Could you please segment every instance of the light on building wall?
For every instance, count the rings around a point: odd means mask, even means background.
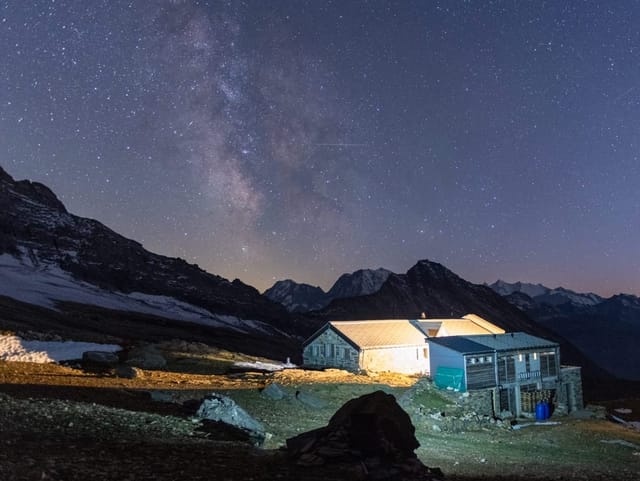
[[[518,354],[518,361],[521,362],[523,361],[523,354]]]
[[[535,352],[533,354],[533,359],[536,360],[538,359],[538,354],[539,353]]]

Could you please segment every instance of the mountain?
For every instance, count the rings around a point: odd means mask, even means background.
[[[327,302],[327,294],[319,287],[309,285],[304,283],[299,284],[292,280],[288,279],[282,281],[278,281],[270,288],[265,291],[264,295],[273,301],[282,304],[289,312],[306,312],[312,310],[318,309],[325,306]]]
[[[368,269],[364,269],[358,270],[350,274],[342,274],[339,278],[327,293],[329,300],[367,295],[372,294],[378,291],[392,272],[383,268],[379,268],[374,270]]]
[[[553,289],[547,287],[540,284],[522,283],[524,282],[509,283],[499,280],[489,286],[489,287],[502,296],[508,296],[515,293],[524,294],[532,299],[538,305],[543,304],[554,305],[569,304],[577,306],[597,305],[605,299],[593,293],[579,293],[560,287]]]
[[[291,317],[286,310],[262,295],[255,289],[237,280],[231,281],[209,273],[181,259],[162,256],[145,250],[140,243],[124,237],[95,220],[72,215],[49,188],[37,182],[16,181],[0,167],[0,294],[20,302],[60,311],[72,305],[90,305],[103,311],[136,312],[155,320],[148,326],[153,330],[167,320],[181,321],[181,327],[171,326],[183,333],[188,332],[184,322],[210,326],[209,337],[215,340],[223,331],[243,334],[284,336],[281,328],[290,328]],[[117,332],[126,338],[126,325]],[[103,325],[105,331],[112,330],[110,325]]]
[[[506,300],[525,313],[538,324],[560,336],[568,339],[589,358],[613,375],[626,379],[640,381],[640,362],[638,362],[637,341],[640,337],[640,299],[635,296],[622,294],[606,299],[592,293],[578,293],[561,287],[550,289],[540,285],[535,285],[535,290],[531,289],[532,284],[520,283],[509,284],[502,281],[498,281],[489,287],[504,296]]]
[[[301,313],[320,309],[326,306],[334,299],[367,295],[378,291],[392,272],[382,268],[376,270],[364,269],[341,275],[329,291],[325,293],[320,287],[316,287],[306,284],[299,284],[292,280],[277,281],[273,286],[265,291],[264,295],[270,299],[283,305],[288,311]]]
[[[335,299],[325,308],[320,311],[319,315],[334,319],[419,318],[423,312],[428,317],[460,317],[469,313],[475,313],[510,331],[525,330],[535,327],[525,314],[511,305],[487,286],[473,284],[461,278],[440,264],[426,260],[421,260],[404,274],[390,273],[378,291],[369,295],[347,298]]]

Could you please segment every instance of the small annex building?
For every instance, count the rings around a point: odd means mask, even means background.
[[[303,364],[309,367],[329,367],[345,369],[354,372],[362,371],[377,372],[395,372],[409,374],[430,374],[430,370],[428,338],[442,335],[477,334],[494,334],[505,333],[502,329],[476,315],[471,314],[458,319],[403,319],[344,321],[331,321],[326,324],[303,343]]]
[[[494,412],[509,412],[516,416],[532,414],[538,401],[554,402],[568,411],[582,408],[583,401],[582,396],[581,378],[579,368],[560,366],[560,346],[555,342],[521,332],[489,335],[469,335],[429,338],[431,371],[436,386],[459,391],[469,391],[485,389],[493,389]]]

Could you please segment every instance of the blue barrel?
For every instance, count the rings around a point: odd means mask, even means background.
[[[540,402],[539,401],[536,405],[535,412],[535,419],[539,421],[546,419],[545,416],[545,409],[544,404],[546,403]]]

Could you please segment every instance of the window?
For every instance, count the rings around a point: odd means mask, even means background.
[[[428,348],[423,348],[423,356],[425,359],[428,358]]]
[[[556,356],[554,351],[540,353],[540,368],[541,376],[546,377],[555,376],[557,375],[556,362]]]
[[[515,356],[506,356],[498,359],[498,366],[499,382],[502,383],[515,382]]]

